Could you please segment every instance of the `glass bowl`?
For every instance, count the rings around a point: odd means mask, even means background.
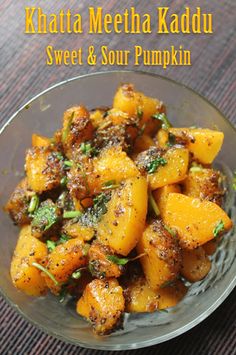
[[[137,72],[117,71],[100,73],[74,78],[56,85],[37,96],[15,114],[1,130],[0,145],[0,171],[1,175],[0,196],[0,202],[2,207],[23,173],[25,151],[31,144],[31,136],[33,132],[51,136],[53,132],[61,126],[62,113],[70,106],[82,103],[89,108],[111,105],[113,96],[118,85],[124,82],[131,82],[141,91],[148,95],[159,98],[167,105],[168,116],[175,126],[197,126],[220,129],[225,133],[225,142],[216,162],[226,174],[229,191],[225,206],[231,217],[235,219],[235,197],[230,183],[235,165],[235,154],[236,130],[219,111],[203,98],[190,89],[168,79],[156,75]],[[61,339],[84,347],[107,350],[120,350],[140,348],[160,343],[173,338],[187,331],[198,324],[208,316],[225,300],[236,284],[236,249],[235,245],[236,239],[235,229],[225,236],[221,245],[216,253],[212,258],[213,265],[210,273],[206,279],[191,286],[187,295],[181,303],[166,313],[160,312],[131,315],[125,314],[124,329],[105,337],[96,337],[92,332],[91,328],[81,317],[76,314],[74,306],[71,301],[61,305],[56,297],[49,295],[44,298],[38,298],[28,297],[14,288],[10,280],[9,271],[10,262],[17,238],[18,228],[14,226],[9,217],[1,209],[0,213],[1,233],[0,244],[1,256],[0,260],[1,292],[11,305],[26,318],[44,331]]]

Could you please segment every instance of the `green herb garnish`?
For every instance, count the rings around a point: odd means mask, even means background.
[[[80,269],[78,269],[72,273],[71,278],[75,279],[79,279],[81,277],[81,273]]]
[[[172,229],[166,225],[164,225],[164,229],[168,231],[173,237],[176,237],[176,232]]]
[[[127,258],[120,258],[114,255],[107,255],[107,257],[106,255],[107,259],[115,264],[120,265],[126,265],[129,261],[129,259]]]
[[[56,286],[60,286],[60,284],[50,272],[44,267],[36,262],[32,262],[32,266],[36,267],[37,268],[43,272],[53,281]]]
[[[151,191],[150,190],[148,194],[149,202],[151,208],[154,212],[156,216],[159,216],[160,214],[160,212],[155,200],[153,196]]]
[[[57,244],[56,243],[56,242],[49,240],[47,240],[46,243],[47,247],[49,252],[51,252],[55,249]]]
[[[137,115],[140,120],[143,116],[143,112],[141,108],[139,106],[137,109]]]
[[[155,159],[147,164],[146,169],[149,174],[151,174],[155,172],[159,166],[163,166],[167,164],[167,160],[166,159],[162,157],[159,157]]]
[[[107,203],[110,199],[110,193],[106,193],[102,192],[93,199],[93,206],[88,208],[85,212],[81,215],[80,220],[83,225],[89,226],[93,226],[99,222],[103,214],[107,213]]]
[[[106,182],[103,184],[102,190],[107,190],[117,188],[119,187],[119,183],[118,185],[115,180],[111,180]]]
[[[159,120],[162,122],[162,129],[167,130],[171,127],[172,127],[172,126],[166,115],[163,113],[157,113],[153,115],[152,114],[152,118]]]
[[[39,198],[36,194],[32,196],[29,204],[28,211],[29,213],[33,213],[36,209],[37,210],[39,203]]]
[[[63,218],[68,219],[79,217],[82,215],[81,211],[64,211],[63,216]]]
[[[32,227],[34,227],[38,228],[42,231],[46,231],[52,227],[58,221],[57,206],[52,202],[48,202],[46,201],[40,205],[38,209],[34,212],[32,223]]]
[[[63,160],[64,158],[62,154],[63,153],[58,152],[56,155],[57,159],[59,160]]]
[[[75,112],[73,112],[68,120],[67,126],[66,127],[63,131],[62,136],[62,143],[65,143],[66,140],[70,130],[72,122]]]
[[[82,142],[84,143],[81,143],[80,150],[81,148],[82,153],[86,155],[92,157],[90,156],[94,156],[98,154],[98,150],[94,147],[92,147],[91,143],[86,142]]]
[[[61,238],[57,241],[57,244],[62,244],[66,242],[70,239],[67,235],[63,234],[59,237]]]
[[[62,178],[60,181],[61,186],[66,186],[68,181],[67,177],[65,176],[63,177]]]
[[[47,247],[50,253],[51,252],[57,247],[55,246],[57,246],[61,244],[63,244],[69,240],[70,238],[64,234],[62,234],[60,238],[56,241],[48,240],[46,242]]]
[[[213,231],[214,238],[215,236],[216,238],[219,234],[220,233],[223,231],[224,231],[224,224],[222,220],[220,220],[215,227]]]
[[[73,162],[68,160],[64,161],[64,166],[67,167],[72,167],[73,166]]]

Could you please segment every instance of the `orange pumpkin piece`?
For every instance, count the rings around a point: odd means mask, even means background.
[[[196,128],[170,128],[169,132],[175,135],[179,139],[183,140],[183,142],[186,142],[186,146],[193,155],[194,159],[198,160],[201,164],[211,164],[219,152],[222,146],[224,138],[223,132],[216,131],[208,129]]]
[[[182,252],[182,262],[181,273],[187,280],[191,282],[195,282],[199,281],[205,277],[209,272],[211,268],[211,262],[206,254],[205,250],[201,247],[200,247],[193,250],[189,250],[183,249]]]
[[[152,193],[155,200],[157,204],[161,214],[162,215],[165,208],[166,203],[169,193],[175,192],[180,193],[181,191],[180,186],[176,184],[169,184],[171,185],[166,185],[160,188],[153,191]]]
[[[95,279],[87,285],[84,292],[82,296],[79,300],[77,304],[77,313],[86,318],[91,323],[96,334],[103,335],[111,333],[111,332],[120,325],[121,317],[125,307],[125,302],[122,287],[118,283],[117,279],[113,279],[103,280]]]
[[[167,282],[172,281],[177,277],[180,268],[181,256],[177,241],[171,235],[164,227],[161,221],[155,221],[147,227],[144,232],[138,243],[137,248],[138,254],[145,254],[140,260],[143,270],[145,276],[150,286],[153,290],[157,290],[164,284]]]
[[[144,176],[130,178],[124,181],[119,189],[114,190],[111,199],[107,204],[107,213],[103,215],[103,216],[97,227],[97,238],[103,245],[108,245],[117,253],[125,256],[129,254],[132,249],[136,246],[142,234],[145,227],[145,222],[147,211],[147,182]]]
[[[33,237],[31,233],[31,229],[30,225],[26,225],[21,229],[17,243],[11,263],[11,267],[10,272],[12,280],[14,286],[22,291],[28,295],[33,296],[40,296],[44,295],[47,291],[47,286],[44,278],[41,271],[31,264],[35,262],[39,264],[43,264],[43,261],[47,255],[47,249],[46,244]]]
[[[169,193],[163,215],[164,222],[171,228],[177,231],[180,243],[183,248],[193,249],[204,244],[215,237],[231,229],[232,225],[232,221],[227,215],[224,210],[214,203],[209,201],[202,201],[198,198],[194,198],[177,193]]]
[[[45,137],[41,135],[36,134],[32,134],[32,146],[35,147],[46,147],[50,146],[51,142],[51,140],[47,137]]]
[[[185,179],[187,175],[188,166],[189,162],[189,151],[185,148],[170,148],[163,156],[167,164],[158,167],[154,173],[148,174],[148,181],[150,186],[152,190],[154,190],[163,186],[179,182]]]
[[[55,284],[52,279],[45,275],[46,282],[52,293],[57,294],[59,293],[62,284],[68,281],[69,278],[75,270],[84,266],[87,264],[87,247],[84,243],[80,238],[74,238],[69,240],[64,243],[57,246],[48,256],[46,266],[49,272],[55,279],[58,283],[58,285]]]

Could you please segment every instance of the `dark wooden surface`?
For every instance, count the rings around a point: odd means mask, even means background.
[[[0,97],[1,125],[5,122],[16,110],[36,94],[62,80],[86,73],[116,69],[134,69],[131,64],[127,67],[77,66],[72,67],[56,66],[48,67],[45,63],[45,46],[51,44],[57,49],[75,49],[82,46],[85,51],[91,43],[98,49],[102,44],[107,45],[112,49],[123,49],[135,44],[140,44],[147,49],[161,49],[168,48],[174,43],[176,47],[181,44],[192,51],[192,67],[170,67],[165,70],[159,67],[139,66],[135,70],[143,70],[160,74],[176,80],[196,90],[216,105],[230,120],[236,124],[236,36],[236,0],[227,0],[195,1],[191,8],[199,6],[207,12],[212,12],[214,17],[214,34],[210,36],[198,35],[172,35],[158,36],[154,33],[150,35],[49,35],[24,35],[24,6],[41,6],[45,11],[57,13],[58,9],[68,7],[81,13],[86,21],[88,5],[96,5],[95,1],[80,1],[76,0],[51,2],[52,1],[1,0],[0,9]],[[151,348],[133,351],[136,355],[149,353],[158,354],[236,354],[236,308],[235,303],[236,291],[235,289],[225,302],[206,320],[189,332],[171,341]],[[104,353],[84,349],[64,343],[49,336],[36,328],[24,320],[17,314],[1,298],[0,303],[0,354],[100,354]],[[183,0],[167,1],[117,1],[112,0],[98,2],[104,9],[113,13],[134,5],[142,13],[155,11],[155,6],[170,6],[172,12],[181,13],[186,2]]]

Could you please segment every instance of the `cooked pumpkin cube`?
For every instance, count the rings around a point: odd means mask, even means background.
[[[202,280],[209,272],[211,268],[211,262],[206,254],[205,249],[204,251],[203,247],[200,247],[193,250],[189,250],[183,249],[182,252],[182,260],[181,273],[188,281],[192,282],[196,282]]]
[[[181,255],[177,240],[166,230],[161,221],[157,220],[148,226],[145,230],[137,245],[137,252],[140,254],[147,254],[140,258],[140,260],[144,274],[150,286],[153,290],[157,290],[164,284],[167,282],[172,281],[176,278],[179,272],[181,259]]]
[[[99,176],[100,181],[101,185],[109,181],[115,181],[118,183],[128,178],[134,177],[140,175],[139,171],[135,165],[135,164],[120,147],[109,147],[111,148],[104,149],[98,157],[94,158],[94,173]]]
[[[74,201],[79,201],[79,202],[89,196],[92,196],[99,193],[101,190],[101,185],[100,176],[94,171],[93,160],[84,155],[80,157],[79,163],[75,162],[67,173],[67,180],[68,178],[67,187],[70,191],[70,195]],[[76,209],[82,210],[82,206],[79,206],[78,202],[76,202]]]
[[[145,96],[143,93],[135,91],[133,84],[125,84],[119,87],[114,97],[113,103],[113,107],[127,113],[131,117],[138,116],[140,120],[139,127],[145,127],[145,133],[149,134],[155,132],[160,124],[157,120],[153,119],[152,116],[153,115],[160,112],[164,112],[165,110],[163,103],[158,100],[157,99]]]
[[[90,112],[90,119],[94,128],[97,129],[100,125],[105,123],[106,121],[107,111],[110,109],[109,108],[104,108],[106,107],[102,108],[98,108],[91,111]]]
[[[47,291],[47,286],[44,278],[41,271],[31,264],[35,262],[39,264],[43,264],[43,261],[47,255],[47,249],[46,245],[31,235],[31,228],[28,224],[21,229],[17,243],[12,260],[10,270],[12,281],[15,287],[16,287],[28,295],[35,296],[39,296],[44,295]]]
[[[85,241],[89,241],[90,240],[94,237],[95,233],[95,232],[94,228],[90,226],[86,226],[79,222],[75,222],[70,220],[63,225],[62,232],[72,238],[80,238]]]
[[[79,238],[73,238],[60,245],[56,246],[48,256],[46,266],[50,274],[54,277],[57,282],[57,284],[49,277],[46,275],[44,275],[47,285],[50,289],[53,294],[58,294],[61,288],[62,284],[68,281],[73,272],[79,268],[84,267],[87,263],[87,245]]]
[[[153,312],[159,309],[159,296],[158,291],[154,291],[149,285],[144,277],[140,275],[140,277],[133,281],[128,283],[126,289],[125,287],[124,291],[126,302],[126,306],[125,311],[130,313],[134,313]]]
[[[66,155],[69,159],[73,158],[73,151],[79,148],[82,142],[91,140],[93,136],[94,128],[89,116],[89,113],[85,107],[81,106],[76,106],[68,109],[64,114],[63,118],[62,141],[64,151]]]
[[[186,145],[189,150],[193,155],[194,159],[198,161],[203,164],[211,164],[219,152],[223,143],[224,137],[223,132],[216,131],[208,129],[194,128],[170,128],[169,131],[171,133],[179,139],[186,143]]]
[[[96,241],[94,242],[93,242],[90,248],[88,253],[89,261],[89,267],[90,271],[94,277],[103,279],[104,278],[109,278],[113,277],[117,278],[122,275],[123,269],[122,265],[118,265],[111,261],[110,257],[114,255],[114,251],[108,246],[103,245]]]
[[[28,212],[28,208],[31,197],[33,193],[29,188],[27,178],[23,178],[20,182],[16,187],[5,206],[5,210],[8,212],[15,224],[21,225],[26,224],[30,222],[30,218]]]
[[[158,146],[162,148],[166,148],[168,143],[168,137],[169,139],[168,131],[163,129],[159,129],[161,130],[158,130],[156,137],[156,142]]]
[[[33,191],[40,193],[50,190],[59,186],[62,175],[62,164],[58,153],[49,147],[35,147],[27,151],[25,168],[29,186]]]
[[[97,238],[102,244],[109,245],[117,254],[126,255],[135,247],[140,238],[145,226],[145,222],[147,211],[147,183],[145,178],[140,176],[141,177],[136,177],[130,178],[124,181],[119,189],[114,190],[111,198],[107,205],[107,213],[103,215],[97,229]]]
[[[156,172],[148,174],[148,179],[151,189],[156,189],[165,185],[179,182],[185,179],[187,172],[189,160],[189,154],[186,148],[172,148],[165,153],[163,157],[167,164],[158,167]]]
[[[208,200],[217,204],[220,205],[222,204],[222,199],[224,194],[224,190],[220,186],[219,182],[220,176],[219,172],[212,169],[207,169],[195,168],[193,167],[189,172],[188,176],[183,182],[183,193],[188,196],[200,198],[202,200]]]
[[[168,308],[173,307],[181,301],[187,292],[187,288],[182,281],[178,280],[171,282],[170,284],[155,291],[150,287],[148,283],[144,277],[140,276],[140,277],[128,285],[129,286],[125,289],[126,307],[126,311],[131,313],[136,312],[152,312]]]
[[[180,186],[176,184],[169,184],[171,185],[166,185],[153,191],[152,193],[155,200],[157,204],[160,211],[161,216],[162,215],[165,208],[166,203],[169,193],[176,192],[178,193],[181,192]]]
[[[171,283],[171,284],[161,288],[157,291],[159,295],[159,309],[164,309],[176,306],[179,302],[183,299],[187,292],[187,288],[181,280],[177,280]]]
[[[212,240],[211,240],[206,243],[202,245],[202,247],[205,251],[208,256],[212,255],[216,252],[217,248],[218,245],[221,239],[222,238],[216,238]]]
[[[144,151],[149,149],[150,147],[155,145],[155,144],[153,140],[150,136],[146,134],[142,134],[141,136],[137,137],[136,141],[135,139],[134,150],[134,154],[137,154]]]
[[[120,325],[123,312],[124,312],[125,304],[123,293],[123,291],[121,287],[116,279],[102,280],[95,279],[87,285],[84,292],[82,296],[79,300],[77,304],[77,312],[82,316],[86,318],[91,323],[96,334],[101,335],[109,334],[116,328]]]
[[[147,173],[148,181],[151,189],[154,190],[163,186],[179,182],[185,179],[187,175],[188,166],[189,162],[189,151],[185,148],[176,148],[174,147],[166,151],[156,147],[151,147],[146,151],[141,153],[137,156],[136,163],[140,170]]]
[[[198,198],[194,198],[177,193],[170,193],[167,198],[165,209],[163,215],[164,222],[171,228],[177,231],[180,243],[183,248],[193,249],[203,244],[229,230],[232,226],[232,221],[220,207],[214,203],[209,201],[202,201]]]
[[[68,177],[68,181],[67,186],[70,191],[72,197],[80,200],[90,195],[95,195],[106,189],[106,184],[110,182],[117,184],[128,178],[140,175],[139,171],[135,165],[135,164],[120,147],[110,147],[101,151],[100,155],[92,159],[85,157],[81,157],[79,164],[73,164],[73,165],[67,175]]]
[[[51,142],[50,138],[42,136],[43,135],[33,134],[32,135],[32,147],[46,147],[50,146]]]

